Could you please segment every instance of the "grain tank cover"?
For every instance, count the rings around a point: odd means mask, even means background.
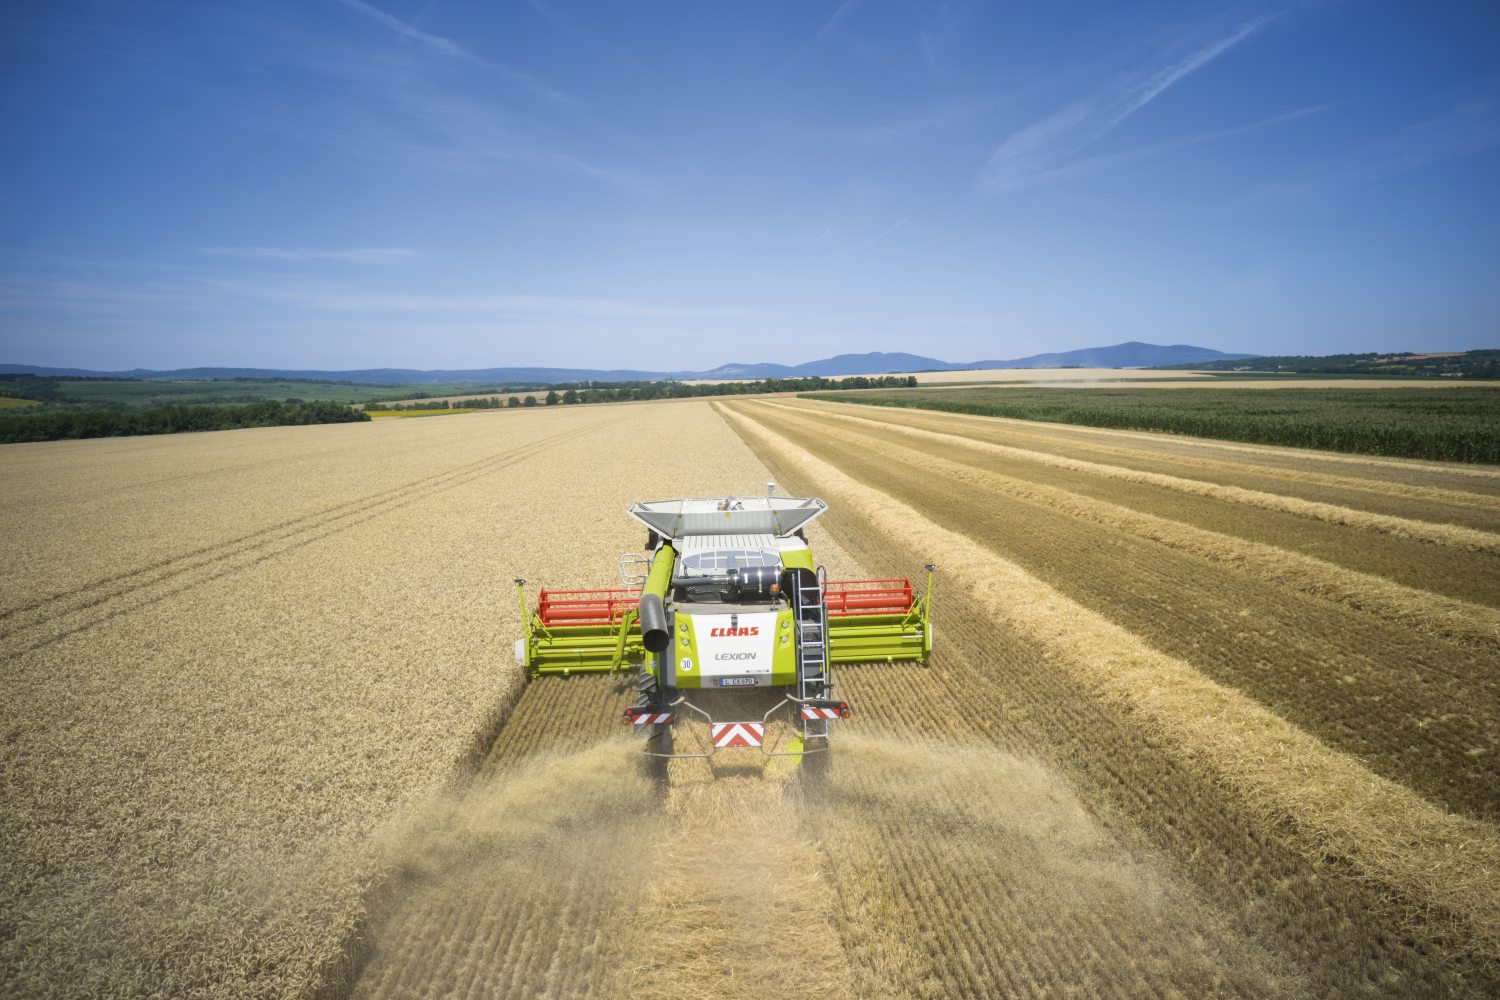
[[[754,534],[787,537],[826,511],[827,505],[819,499],[775,496],[749,496],[696,499],[680,499],[633,503],[627,510],[628,514],[668,540],[701,535]]]

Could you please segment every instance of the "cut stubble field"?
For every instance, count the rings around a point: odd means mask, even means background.
[[[6,682],[0,980],[12,995],[837,997],[1494,995],[1500,988],[1497,806],[1500,472],[991,419],[786,400],[608,405],[420,421],[21,446],[0,451],[9,534],[0,615]],[[810,537],[832,576],[909,574],[938,562],[937,651],[930,670],[897,664],[843,669],[840,694],[854,705],[825,774],[764,765],[759,757],[673,762],[666,786],[654,783],[617,721],[627,686],[608,678],[521,680],[509,650],[520,629],[512,576],[551,586],[604,586],[642,538],[621,511],[633,499],[757,491],[768,478],[834,505]]]

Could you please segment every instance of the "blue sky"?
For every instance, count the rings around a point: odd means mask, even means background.
[[[843,352],[908,351],[960,362],[1138,340],[1264,353],[1500,347],[1500,4],[1487,1],[942,3],[905,0],[584,3],[577,0],[303,0],[293,3],[89,3],[12,0],[0,13],[0,361],[103,369],[213,365],[338,368],[539,365],[692,369],[733,361],[800,362]]]

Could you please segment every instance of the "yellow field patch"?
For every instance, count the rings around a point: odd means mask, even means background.
[[[477,412],[473,409],[461,408],[452,409],[403,411],[397,410],[365,410],[367,414],[373,418],[399,418],[422,417]]]
[[[36,401],[32,400],[7,397],[0,397],[0,409],[29,407],[41,405]]]

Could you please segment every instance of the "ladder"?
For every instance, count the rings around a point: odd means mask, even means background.
[[[795,575],[793,592],[795,633],[798,662],[798,698],[805,700],[827,698],[831,683],[828,673],[828,658],[825,601],[826,575],[824,568],[819,566],[811,584],[805,583],[806,578],[801,571]],[[829,720],[803,720],[802,725],[804,739],[829,736]]]

